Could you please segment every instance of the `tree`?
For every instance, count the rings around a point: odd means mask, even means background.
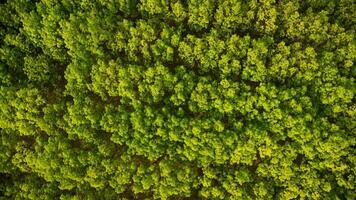
[[[0,2],[0,199],[355,199],[356,131],[355,80],[356,71],[355,12],[355,1],[349,0],[187,0],[35,0],[9,0]]]

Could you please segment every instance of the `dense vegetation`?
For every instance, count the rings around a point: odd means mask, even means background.
[[[246,199],[356,199],[356,113],[355,94],[356,60],[356,2],[351,0],[75,0],[1,0],[0,8],[0,199]]]

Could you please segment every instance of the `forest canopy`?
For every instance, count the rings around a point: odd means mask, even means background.
[[[352,200],[356,198],[356,106],[355,102],[356,52],[356,0],[44,0],[0,0],[0,199],[46,199],[50,200],[119,199],[293,199]]]

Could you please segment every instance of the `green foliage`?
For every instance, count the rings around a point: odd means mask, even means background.
[[[160,0],[35,0],[9,0],[0,2],[0,199],[247,199],[356,199],[356,107],[355,103],[356,51],[356,3],[352,0]]]

